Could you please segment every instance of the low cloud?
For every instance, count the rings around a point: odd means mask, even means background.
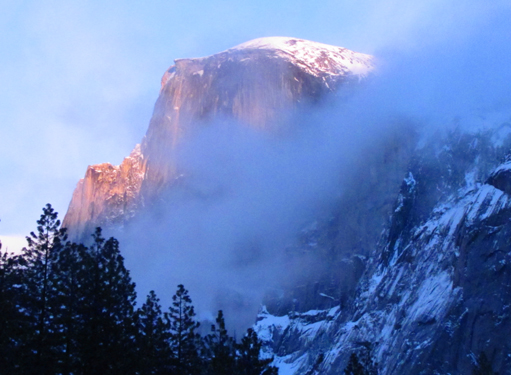
[[[352,176],[368,172],[362,169],[365,155],[383,152],[381,147],[405,122],[423,134],[453,126],[455,118],[471,119],[479,114],[502,111],[509,113],[510,49],[509,44],[510,30],[504,13],[498,14],[487,11],[479,22],[461,23],[462,30],[453,37],[438,38],[420,47],[389,46],[376,56],[379,63],[379,72],[352,97],[344,101],[330,101],[320,108],[308,113],[293,114],[283,128],[288,130],[277,134],[260,132],[228,120],[210,123],[196,129],[176,150],[175,159],[186,173],[181,180],[158,204],[159,208],[133,226],[141,231],[134,230],[122,244],[140,292],[155,288],[165,303],[178,283],[184,283],[190,290],[201,313],[205,316],[214,314],[215,309],[222,308],[236,314],[235,325],[239,327],[251,324],[264,293],[269,289],[278,287],[282,281],[296,272],[285,257],[285,249],[296,241],[298,232],[317,218],[327,214],[342,198]],[[450,19],[454,20],[454,9],[450,9]]]
[[[500,113],[503,119],[509,119],[511,68],[511,34],[509,1],[460,1],[370,1],[365,7],[354,1],[330,1],[299,11],[293,2],[284,14],[298,19],[283,18],[278,11],[243,8],[237,18],[230,11],[209,25],[210,12],[184,3],[172,9],[163,1],[149,11],[151,22],[138,19],[139,9],[129,11],[85,5],[49,6],[50,2],[27,8],[18,34],[10,40],[13,59],[0,76],[6,87],[1,100],[11,109],[3,111],[2,156],[6,183],[2,189],[2,227],[13,234],[25,223],[38,218],[41,206],[50,201],[63,213],[77,179],[84,173],[87,164],[99,162],[119,162],[139,140],[147,123],[151,104],[142,107],[138,102],[153,103],[150,86],[157,91],[160,75],[174,58],[213,53],[251,38],[273,35],[288,35],[339,45],[376,55],[380,72],[348,102],[330,102],[315,113],[294,115],[289,126],[292,131],[277,136],[259,133],[229,121],[220,121],[203,128],[178,148],[176,158],[187,172],[181,187],[168,193],[161,209],[141,224],[142,231],[135,231],[120,243],[141,295],[154,288],[167,305],[178,283],[185,283],[204,316],[228,305],[240,314],[239,325],[250,325],[263,293],[294,272],[284,260],[283,249],[295,240],[296,232],[319,216],[325,215],[343,196],[349,176],[369,173],[359,166],[365,154],[380,152],[378,147],[403,119],[425,133],[453,125],[457,117],[467,126],[479,126],[488,121],[488,113]],[[23,237],[0,237],[5,247],[17,247]],[[7,20],[15,11],[0,19],[0,25],[14,32]],[[25,41],[21,49],[14,48],[19,39]],[[148,47],[127,50],[129,44]],[[147,65],[151,73],[137,75]],[[167,35],[155,38],[163,27]],[[117,22],[109,22],[115,12]],[[265,22],[250,22],[264,17]]]

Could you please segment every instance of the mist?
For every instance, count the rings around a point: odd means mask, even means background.
[[[369,174],[366,155],[378,155],[404,127],[423,136],[462,125],[467,131],[511,119],[511,45],[511,29],[508,25],[509,8],[483,7],[482,18],[455,20],[455,8],[442,18],[452,22],[447,29],[457,32],[439,37],[437,28],[428,34],[425,26],[416,33],[417,43],[387,45],[376,53],[377,72],[348,98],[341,95],[327,100],[319,107],[306,111],[287,114],[276,132],[261,132],[228,119],[220,119],[193,128],[178,146],[173,157],[180,168],[186,172],[155,208],[129,228],[121,243],[141,297],[154,288],[166,306],[179,283],[188,288],[201,318],[212,318],[218,309],[225,309],[228,322],[238,329],[252,325],[264,294],[270,290],[277,290],[307,265],[294,263],[286,255],[286,249],[295,245],[300,231],[319,218],[328,217],[342,200],[345,192],[353,188],[354,176]]]
[[[285,254],[285,249],[295,244],[297,233],[319,216],[326,215],[332,203],[340,198],[342,177],[356,165],[357,148],[366,142],[358,127],[348,127],[338,120],[340,114],[331,102],[329,107],[312,114],[303,113],[290,115],[277,132],[264,132],[225,119],[195,127],[175,150],[174,159],[184,174],[145,217],[134,222],[126,232],[130,233],[122,242],[129,266],[139,285],[139,291],[155,288],[164,302],[168,301],[178,283],[182,283],[189,289],[199,311],[205,317],[211,317],[219,309],[225,310],[227,321],[237,320],[235,326],[245,328],[252,324],[265,292],[277,288],[295,272]],[[373,129],[383,135],[382,129]]]
[[[161,74],[175,58],[208,55],[260,36],[286,35],[328,43],[375,55],[378,71],[347,100],[331,98],[313,112],[289,113],[278,134],[261,133],[226,119],[196,127],[175,151],[175,160],[188,173],[155,209],[129,228],[120,245],[142,301],[149,289],[155,289],[166,307],[179,282],[188,287],[202,317],[211,317],[221,307],[238,328],[252,324],[264,293],[270,289],[277,289],[308,265],[292,263],[286,256],[286,249],[297,242],[297,233],[318,219],[329,215],[356,186],[353,181],[368,177],[367,156],[380,154],[385,145],[405,128],[426,135],[458,126],[474,129],[510,120],[511,62],[511,5],[505,1],[424,1],[414,2],[373,0],[363,4],[353,1],[325,1],[321,6],[292,2],[275,5],[260,3],[246,5],[220,4],[174,4],[162,2],[150,9],[122,5],[84,2],[74,5],[45,2],[19,10],[13,1],[0,19],[4,31],[7,66],[0,75],[3,85],[2,108],[3,174],[2,230],[10,234],[28,234],[45,203],[52,202],[63,215],[75,184],[89,164],[105,162],[119,163],[141,137],[147,125],[151,105],[156,97]]]

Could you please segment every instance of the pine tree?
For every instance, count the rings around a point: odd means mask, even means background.
[[[55,285],[55,296],[57,308],[55,312],[54,322],[60,336],[59,345],[59,373],[66,374],[74,373],[79,366],[80,359],[78,350],[79,344],[78,333],[83,322],[79,313],[81,306],[87,302],[84,299],[88,271],[84,266],[84,261],[87,257],[87,248],[81,244],[67,242],[60,253],[54,267],[57,277]]]
[[[227,333],[223,314],[222,310],[219,310],[216,320],[216,325],[212,325],[211,334],[208,335],[205,340],[209,352],[208,357],[210,358],[208,368],[208,375],[214,375],[233,374],[235,371],[235,342]]]
[[[137,342],[137,356],[139,360],[138,368],[141,375],[158,374],[168,374],[170,367],[171,351],[168,343],[170,335],[168,322],[164,321],[159,300],[154,291],[150,291],[146,301],[136,313],[136,319],[138,331]]]
[[[363,347],[361,353],[360,351],[361,356],[359,357],[356,353],[352,353],[350,357],[349,361],[344,371],[345,375],[378,375],[378,365],[373,359],[372,353],[372,349],[373,345],[369,342],[361,343]]]
[[[49,204],[47,204],[40,218],[37,222],[37,233],[31,232],[30,236],[26,237],[28,245],[23,251],[22,256],[23,260],[21,290],[22,305],[25,306],[25,320],[30,327],[25,329],[26,337],[22,340],[25,346],[23,362],[23,366],[28,368],[40,374],[55,374],[57,362],[58,330],[54,327],[55,307],[55,285],[57,276],[54,269],[55,262],[67,238],[65,229],[60,228],[60,222],[57,214]]]
[[[173,301],[168,313],[166,314],[166,318],[169,323],[171,335],[170,336],[170,346],[174,356],[173,366],[177,374],[184,375],[190,375],[199,374],[203,365],[199,354],[201,341],[199,336],[196,332],[200,324],[194,320],[195,314],[191,299],[187,291],[181,283],[172,299]]]
[[[19,302],[20,272],[20,257],[6,252],[1,252],[1,242],[0,245],[0,320],[3,324],[0,324],[0,368],[3,372],[12,374],[16,373],[20,363],[16,360],[21,357],[20,348],[22,345],[21,338],[24,331],[24,315],[21,310]]]
[[[239,345],[237,345],[237,353],[238,355],[236,363],[236,374],[243,375],[278,375],[278,368],[269,365],[273,359],[260,359],[260,352],[262,344],[255,331],[250,327]]]
[[[135,285],[131,280],[129,273],[124,266],[124,259],[120,254],[118,241],[113,238],[106,240],[102,237],[102,230],[98,227],[93,235],[93,243],[82,262],[84,271],[79,308],[77,312],[79,316],[77,339],[81,361],[80,370],[76,373],[85,374],[106,374],[132,373],[135,350],[135,338],[134,309],[136,296]]]

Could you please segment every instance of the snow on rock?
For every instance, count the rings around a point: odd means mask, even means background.
[[[229,51],[254,49],[275,51],[280,56],[301,67],[305,70],[316,76],[345,74],[351,74],[363,77],[367,76],[374,68],[373,60],[372,56],[348,50],[348,49],[296,38],[282,37],[267,37],[252,40],[241,44],[228,50]]]
[[[272,315],[267,311],[264,305],[258,315],[257,322],[254,329],[258,336],[262,341],[270,341],[274,335],[275,332],[281,332],[285,330],[289,325],[289,317],[287,316],[278,317]]]
[[[511,195],[501,188],[494,177],[511,169],[509,158],[499,164],[497,155],[504,149],[509,151],[509,142],[503,145],[487,142],[478,134],[466,135],[466,143],[474,145],[478,153],[456,174],[451,172],[460,165],[445,165],[444,160],[437,161],[447,173],[434,176],[420,173],[421,165],[404,179],[392,216],[399,216],[402,224],[396,230],[384,233],[381,246],[369,260],[353,301],[327,318],[317,311],[286,316],[286,327],[268,343],[276,364],[282,364],[286,374],[342,374],[351,353],[364,351],[371,346],[375,361],[379,363],[379,374],[470,374],[473,365],[471,357],[480,352],[493,353],[491,360],[495,370],[507,371],[511,363],[511,344],[504,329],[511,330],[509,318],[509,301],[511,297],[511,273],[508,268],[511,261]],[[425,191],[437,195],[437,202],[424,212]],[[450,155],[456,151],[454,144],[441,145],[444,155]],[[315,316],[314,322],[303,323],[308,314]],[[484,170],[490,176],[485,184],[477,181],[484,181]],[[426,190],[429,183],[435,188]],[[299,342],[295,347],[289,341]],[[483,149],[481,145],[487,145],[489,150]],[[492,138],[491,132],[485,136]]]
[[[279,374],[293,374],[309,364],[310,357],[311,353],[315,353],[313,341],[316,336],[321,332],[328,331],[333,327],[335,317],[339,314],[340,310],[339,306],[334,307],[326,310],[311,310],[303,313],[291,312],[287,315],[281,316],[275,316],[269,313],[264,305],[260,310],[254,329],[265,345],[263,348],[263,356],[266,358],[274,358],[273,364],[279,368]],[[286,343],[295,348],[299,347],[303,349],[289,354],[287,350],[282,348],[275,352],[275,348],[279,345],[286,345]],[[291,340],[286,338],[291,336]]]
[[[506,193],[507,195],[511,195],[511,157],[508,157],[506,161],[497,167],[490,176],[487,181],[487,183]]]

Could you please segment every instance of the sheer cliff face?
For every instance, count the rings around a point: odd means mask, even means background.
[[[134,215],[145,205],[151,205],[164,190],[173,184],[177,176],[182,174],[173,157],[173,151],[182,138],[195,126],[206,126],[210,121],[232,119],[245,126],[255,127],[264,131],[277,131],[279,117],[284,115],[287,110],[316,104],[328,93],[337,92],[339,88],[355,85],[373,69],[372,57],[341,48],[298,39],[274,37],[254,40],[209,57],[177,60],[163,75],[161,89],[147,133],[141,145],[119,166],[104,164],[90,166],[75,191],[63,224],[76,237],[82,236],[96,226],[118,226]]]
[[[73,195],[68,211],[64,220],[63,226],[71,229],[71,234],[76,236],[85,233],[92,233],[95,226],[100,226],[106,223],[115,225],[122,226],[125,220],[133,216],[140,207],[139,195],[145,171],[145,167],[139,145],[136,146],[130,155],[124,159],[120,166],[116,166],[106,163],[90,166],[87,169],[85,177],[79,181]]]

